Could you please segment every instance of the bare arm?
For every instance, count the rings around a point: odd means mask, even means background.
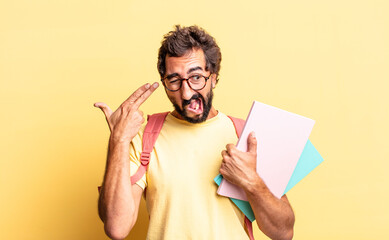
[[[104,223],[104,228],[107,235],[113,239],[123,239],[128,235],[136,221],[140,202],[143,190],[137,184],[131,185],[130,176],[130,164],[128,160],[129,152],[128,154],[129,143],[113,144],[112,145],[110,140],[109,150],[105,175],[99,198],[98,208],[100,217]]]
[[[258,227],[268,236],[272,239],[292,239],[293,235],[294,218],[294,214],[286,195],[282,196],[281,199],[276,198],[269,190],[260,177],[258,176],[256,180],[253,180],[252,184],[249,185],[244,189],[246,193],[251,206],[254,212],[257,222]]]
[[[293,235],[293,228],[295,219],[293,211],[285,194],[281,199],[279,199],[273,195],[263,181],[258,175],[256,171],[257,143],[255,136],[251,133],[248,139],[248,152],[242,152],[236,149],[235,145],[228,144],[222,153],[223,159],[220,172],[225,179],[244,189],[247,195],[250,204],[252,208],[257,221],[258,226],[262,232],[272,239],[292,239]]]
[[[143,190],[137,184],[131,185],[130,176],[129,147],[130,143],[140,129],[143,122],[144,122],[143,113],[139,110],[139,106],[145,101],[158,86],[155,82],[153,85],[147,84],[141,87],[136,91],[113,113],[109,107],[103,103],[96,103],[95,106],[100,108],[104,113],[111,132],[108,149],[108,153],[105,174],[99,198],[98,205],[99,215],[103,222],[106,234],[113,239],[123,239],[128,235],[135,223],[137,218],[140,202]]]

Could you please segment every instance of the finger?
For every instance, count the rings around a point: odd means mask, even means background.
[[[227,167],[225,162],[222,162],[220,168],[220,169],[225,170]]]
[[[219,172],[224,178],[224,174],[225,174],[223,166],[221,166],[219,170]]]
[[[234,154],[236,150],[236,149],[235,145],[231,144],[227,144],[226,147],[227,153],[230,155]]]
[[[219,173],[222,174],[223,177],[226,177],[226,175],[228,172],[228,167],[226,163],[222,163],[219,169]]]
[[[130,97],[125,100],[124,103],[131,104],[135,103],[138,99],[139,98],[147,91],[151,88],[152,88],[150,84],[148,83],[146,84],[145,84],[139,88],[132,94],[131,93]]]
[[[248,152],[255,153],[257,153],[257,140],[255,136],[255,133],[253,132],[251,132],[248,138]]]
[[[221,153],[221,154],[223,158],[222,162],[223,161],[225,161],[225,158],[229,156],[227,151],[225,150],[224,149]]]
[[[146,91],[150,88],[150,84],[148,83],[140,87],[127,98],[121,105],[121,106],[125,107],[130,106]]]
[[[102,102],[98,102],[94,104],[95,107],[100,108],[103,112],[106,118],[109,119],[109,118],[112,114],[112,110],[110,109],[108,105]]]
[[[134,106],[137,110],[140,106],[140,105],[144,103],[154,91],[158,88],[159,84],[156,82],[152,84],[147,91],[146,91],[138,98],[134,104]]]

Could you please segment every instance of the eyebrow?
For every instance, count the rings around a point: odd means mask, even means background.
[[[189,74],[189,73],[199,70],[203,70],[202,67],[199,66],[189,69],[187,73]]]
[[[188,74],[198,70],[203,70],[203,68],[199,66],[196,67],[192,68],[190,68],[187,73]],[[170,79],[174,77],[181,76],[177,73],[174,73],[170,74],[165,77],[166,79]]]

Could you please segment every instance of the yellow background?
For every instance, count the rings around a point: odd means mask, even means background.
[[[105,165],[108,130],[102,112],[92,107],[95,101],[104,101],[114,109],[141,84],[159,80],[156,68],[157,52],[163,35],[179,23],[185,25],[197,24],[203,27],[217,39],[223,55],[222,67],[219,83],[215,92],[215,105],[217,109],[234,116],[245,118],[254,99],[316,120],[310,139],[326,161],[287,194],[296,214],[295,239],[387,239],[389,235],[386,230],[389,221],[388,160],[389,115],[388,111],[389,49],[389,1],[316,1],[308,0],[286,1],[110,1],[106,0],[88,1],[6,0],[0,2],[0,132],[0,239],[107,239],[97,213],[97,186],[101,183]],[[141,108],[146,113],[161,112],[172,108],[161,87]],[[130,238],[144,239],[148,218],[142,202],[141,216]],[[255,231],[257,239],[267,239],[260,232]]]

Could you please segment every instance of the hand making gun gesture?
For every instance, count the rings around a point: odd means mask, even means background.
[[[111,132],[111,140],[122,142],[130,142],[140,129],[144,121],[143,112],[139,108],[141,104],[145,102],[148,98],[155,90],[159,85],[155,82],[152,86],[148,83],[144,85],[139,88],[127,99],[120,105],[118,109],[114,113],[105,103],[99,102],[94,104],[94,106],[100,108],[103,112],[105,116]]]
[[[158,87],[160,85],[156,82],[150,86],[149,82],[138,89],[127,99],[118,108],[114,113],[105,103],[100,102],[93,105],[99,108],[104,112],[111,133],[109,141],[108,153],[105,173],[103,182],[100,193],[98,208],[100,217],[104,223],[105,232],[111,239],[124,239],[129,233],[136,221],[143,189],[135,184],[131,186],[130,175],[129,146],[132,139],[136,136],[145,120],[143,116],[143,112],[138,109]]]

